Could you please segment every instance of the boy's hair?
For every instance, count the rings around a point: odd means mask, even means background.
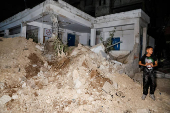
[[[147,45],[146,50],[152,48],[153,50],[153,47],[152,46],[148,46]]]

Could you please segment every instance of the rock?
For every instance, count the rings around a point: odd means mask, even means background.
[[[139,109],[138,108],[137,113],[150,113],[149,109]]]
[[[127,111],[124,111],[124,113],[131,113],[133,112],[129,110],[125,110]]]
[[[99,54],[103,57],[107,59],[108,58],[109,60],[110,56],[109,58],[108,55],[103,51],[101,49]]]
[[[2,82],[0,82],[0,89],[3,90],[4,89],[4,85],[6,85]]]
[[[18,99],[18,95],[12,95],[12,99]]]
[[[44,47],[39,45],[34,46],[41,51],[44,51]]]
[[[82,84],[78,79],[74,81],[75,85],[75,88],[80,88],[80,87]]]
[[[22,84],[22,88],[25,88],[26,87],[26,83],[25,82]]]
[[[118,91],[116,94],[116,96],[124,98],[125,96],[123,92],[122,91]]]
[[[3,105],[11,100],[11,97],[7,95],[3,95],[0,99],[0,105]]]
[[[77,70],[74,70],[73,73],[73,79],[75,86],[75,88],[79,88],[82,84],[79,79],[79,74]]]
[[[35,67],[38,65],[34,64],[31,66]]]
[[[101,52],[99,51],[103,51],[104,53],[105,49],[105,48],[103,44],[101,43],[92,47],[91,48],[90,50],[98,54]]]
[[[101,69],[101,70],[106,68],[102,65],[101,64],[99,68]]]
[[[125,73],[123,69],[119,69],[118,72],[120,74],[121,74]]]
[[[112,63],[118,64],[122,65],[122,63],[115,60],[111,60]]]
[[[165,78],[170,78],[170,73],[166,73],[168,74],[165,74]]]
[[[29,41],[33,42],[33,39],[31,38],[29,38]]]
[[[115,82],[113,82],[113,85],[114,89],[118,89],[118,84]]]
[[[48,85],[48,79],[46,77],[44,80],[43,78],[42,84],[44,85]]]
[[[110,83],[106,81],[103,86],[102,89],[103,90],[107,93],[113,95],[115,89],[114,88]]]

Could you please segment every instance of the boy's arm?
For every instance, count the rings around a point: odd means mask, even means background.
[[[154,67],[158,66],[157,60],[156,62],[155,60],[155,65],[151,64],[152,67]]]
[[[139,61],[139,65],[143,66],[147,66],[148,64],[149,63],[143,64],[141,63],[143,62]]]

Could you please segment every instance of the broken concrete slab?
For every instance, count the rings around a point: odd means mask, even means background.
[[[117,57],[121,56],[125,56],[131,52],[129,51],[117,51],[113,50],[109,52],[112,56]]]
[[[0,105],[3,105],[11,100],[11,97],[7,95],[3,95],[0,99]]]
[[[109,55],[107,55],[104,51],[100,50],[99,54],[103,57],[107,59],[109,59]]]
[[[3,90],[5,85],[3,82],[0,82],[0,89]]]
[[[18,99],[18,95],[12,95],[12,99]]]
[[[36,45],[35,47],[41,51],[44,51],[44,46]]]
[[[99,54],[101,50],[102,51],[104,52],[105,50],[105,48],[103,44],[101,43],[99,44],[98,44],[92,47],[91,48],[90,50],[94,52]]]
[[[113,81],[113,85],[114,89],[118,89],[118,83],[114,82]]]
[[[122,65],[122,63],[115,60],[111,60],[111,62],[117,64]]]
[[[165,74],[165,78],[170,78],[170,73],[166,73],[168,74]]]
[[[113,95],[116,93],[114,92],[116,87],[116,84],[114,89],[114,86],[113,88],[113,84],[112,86],[109,82],[106,81],[103,86],[102,89],[103,90],[107,93]]]
[[[150,113],[149,109],[139,109],[138,108],[137,113]]]
[[[165,77],[165,73],[158,71],[156,71],[156,77],[159,78],[164,78]]]

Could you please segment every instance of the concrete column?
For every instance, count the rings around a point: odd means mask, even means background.
[[[22,24],[21,25],[21,36],[26,38],[26,25]]]
[[[147,27],[143,28],[143,49],[142,47],[143,51],[142,49],[142,55],[146,54],[145,53],[146,46],[147,42]]]
[[[92,46],[94,46],[96,41],[96,29],[91,29],[91,33],[90,44]]]
[[[44,30],[43,26],[41,27],[39,27],[38,34],[38,43],[44,44],[43,43],[43,36]]]
[[[9,33],[9,30],[8,29],[4,31],[4,37],[8,37]]]
[[[134,25],[134,44],[139,43],[140,43],[140,26],[139,19],[137,19]]]
[[[136,21],[134,27],[134,40],[135,38],[134,42],[135,44],[133,50],[134,53],[132,54],[135,56],[132,56],[133,61],[132,66],[133,70],[132,68],[133,71],[132,72],[133,74],[131,75],[133,75],[139,71],[139,64],[138,64],[140,56],[139,57],[140,51],[140,24],[139,19],[136,19]]]

